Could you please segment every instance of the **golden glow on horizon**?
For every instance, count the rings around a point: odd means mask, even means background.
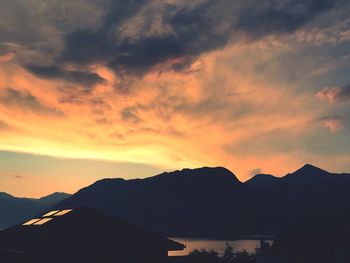
[[[256,137],[256,125],[260,126],[260,133],[264,130],[264,123],[269,123],[266,132],[272,129],[293,129],[302,123],[306,123],[310,117],[305,114],[299,115],[300,119],[286,117],[277,113],[263,119],[259,116],[248,116],[243,120],[238,119],[233,126],[228,123],[217,125],[210,119],[214,116],[190,116],[196,112],[188,114],[174,114],[171,118],[171,122],[162,119],[161,115],[168,114],[165,109],[159,110],[142,111],[138,113],[139,118],[145,120],[145,127],[136,123],[121,122],[120,120],[110,120],[112,124],[93,124],[91,117],[87,111],[91,109],[87,106],[58,104],[55,98],[60,94],[43,94],[39,87],[48,86],[54,91],[53,82],[35,78],[22,70],[19,74],[14,76],[14,86],[18,87],[40,99],[43,104],[63,111],[68,117],[41,116],[29,114],[23,114],[20,109],[8,111],[0,116],[3,120],[16,129],[2,132],[4,140],[0,142],[0,149],[22,152],[27,152],[69,158],[103,159],[113,161],[136,162],[156,165],[168,169],[182,167],[195,167],[205,165],[222,165],[230,167],[230,163],[236,162],[234,170],[241,170],[243,175],[245,170],[236,165],[244,161],[229,155],[220,149],[221,145],[231,141],[237,141],[251,137]],[[205,100],[202,86],[206,89],[205,80],[201,77],[214,78],[214,73],[210,66],[215,60],[219,60],[225,54],[218,52],[203,59],[208,66],[207,72],[184,76],[176,73],[162,73],[162,81],[171,84],[173,90],[164,99],[168,100],[172,96],[176,96],[179,90],[186,90],[187,96],[194,104]],[[146,75],[142,82],[143,87],[136,88],[139,94],[126,99],[111,93],[109,86],[100,85],[92,96],[97,96],[101,93],[102,97],[111,102],[112,107],[117,106],[114,110],[118,113],[124,104],[125,107],[141,100],[151,101],[160,94],[149,87],[160,81],[153,74]],[[237,80],[244,90],[252,90],[256,89],[253,84],[239,76]],[[273,96],[282,100],[285,94],[279,93],[272,87],[264,87],[268,97]],[[221,75],[227,76],[232,73],[220,67]],[[259,97],[258,103],[265,101],[265,97]],[[115,116],[112,111],[106,116]],[[109,70],[102,68],[98,70],[102,72]],[[14,120],[10,115],[17,115]],[[151,127],[158,127],[158,132]],[[42,122],[46,123],[42,130]],[[275,123],[274,128],[269,124]],[[29,117],[30,121],[25,121]]]

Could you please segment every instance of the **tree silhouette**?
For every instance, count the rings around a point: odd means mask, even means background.
[[[208,250],[204,248],[200,249],[194,249],[191,253],[190,251],[189,256],[190,262],[197,263],[219,263],[220,261],[219,253],[214,250]]]
[[[248,253],[246,250],[240,251],[235,253],[233,247],[226,243],[226,247],[224,252],[222,256],[219,256],[219,253],[214,250],[208,250],[203,248],[201,249],[195,249],[191,252],[190,253],[188,257],[189,263],[256,263],[255,256],[256,255]]]

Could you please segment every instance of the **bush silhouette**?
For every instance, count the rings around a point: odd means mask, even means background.
[[[213,250],[208,250],[203,248],[201,249],[194,249],[191,253],[190,251],[189,256],[190,262],[197,263],[219,263],[220,261],[219,253]]]
[[[249,253],[245,250],[237,252],[234,252],[234,248],[227,243],[226,242],[226,247],[224,252],[222,256],[218,255],[220,254],[214,250],[208,250],[203,248],[201,249],[195,249],[191,252],[190,253],[188,257],[190,263],[255,263],[255,255]]]

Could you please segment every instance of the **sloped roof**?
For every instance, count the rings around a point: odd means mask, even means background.
[[[185,247],[181,244],[166,238],[151,233],[139,227],[132,225],[99,212],[88,208],[80,208],[78,209],[70,209],[50,211],[40,217],[28,221],[16,226],[0,231],[0,249],[11,249],[19,252],[23,251],[36,249],[69,248],[74,249],[78,247],[94,248],[98,249],[115,247],[124,248],[135,247],[154,248],[166,250],[170,251],[175,250],[181,250]]]

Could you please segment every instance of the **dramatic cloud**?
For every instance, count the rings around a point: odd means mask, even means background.
[[[62,77],[75,82],[86,81],[92,84],[101,80],[98,76],[88,72],[72,71],[65,69],[66,63],[84,67],[97,64],[101,64],[112,69],[118,74],[143,74],[160,64],[169,64],[171,69],[181,71],[186,70],[199,55],[225,46],[230,42],[238,42],[243,34],[253,38],[292,32],[312,21],[323,13],[330,12],[340,4],[347,5],[340,0],[313,0],[301,1],[283,0],[257,1],[199,0],[184,3],[180,1],[161,1],[157,0],[127,1],[78,1],[73,3],[66,1],[55,2],[50,0],[45,4],[39,4],[39,1],[31,0],[29,5],[18,1],[8,1],[4,10],[4,19],[2,41],[17,45],[18,60],[30,65],[28,69],[34,73],[49,77]],[[22,16],[11,19],[5,13],[16,8],[22,11]],[[26,19],[32,19],[33,29],[24,23]],[[5,59],[12,55],[6,54]]]
[[[239,17],[237,23],[237,27],[245,31],[249,34],[257,36],[265,36],[272,33],[277,33],[292,32],[312,20],[319,15],[334,8],[337,2],[333,0],[284,0],[282,1],[255,1],[246,7],[243,13]]]
[[[122,3],[116,0],[110,7],[110,11],[100,28],[94,31],[82,30],[69,33],[65,40],[65,48],[62,56],[62,60],[74,63],[103,63],[120,74],[126,72],[132,74],[143,74],[156,65],[162,63],[169,62],[173,70],[183,70],[190,64],[197,55],[225,45],[232,35],[231,25],[225,25],[226,22],[213,15],[214,4],[210,1],[194,4],[184,4],[168,1],[126,1]]]
[[[322,163],[326,169],[348,169],[350,110],[348,103],[325,103],[314,97],[324,98],[332,102],[350,101],[350,87],[338,83],[349,83],[350,57],[350,2],[345,0],[236,0],[195,0],[191,1],[171,0],[78,0],[72,1],[4,0],[0,12],[0,128],[0,149],[69,158],[101,159],[116,162],[136,162],[168,169],[209,165],[222,165],[232,169],[240,178],[247,179],[255,166],[267,173],[283,174],[304,163]]]
[[[259,1],[235,2],[222,0],[220,1],[195,1],[191,4],[184,4],[177,1],[126,1],[122,4],[117,0],[111,5],[110,10],[100,28],[92,31],[86,30],[75,31],[68,34],[65,40],[65,47],[62,56],[62,60],[77,63],[103,63],[120,74],[127,72],[133,74],[142,74],[158,64],[168,62],[173,70],[185,70],[198,55],[224,46],[230,41],[239,41],[238,37],[241,32],[253,37],[262,37],[273,34],[292,32],[321,14],[332,9],[337,1],[326,0],[318,1],[313,0],[303,1],[275,1],[263,2]]]

